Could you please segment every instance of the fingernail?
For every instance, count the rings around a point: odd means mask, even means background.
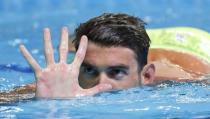
[[[84,35],[83,34],[82,39],[87,39],[87,37],[88,36]]]
[[[63,27],[63,30],[66,31],[69,29],[67,27]]]
[[[49,32],[49,28],[44,28],[44,32]]]
[[[20,49],[24,49],[26,47],[22,44],[20,44],[19,47]]]

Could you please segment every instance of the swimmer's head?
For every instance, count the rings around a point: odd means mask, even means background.
[[[140,71],[147,63],[147,57],[150,44],[150,39],[146,32],[145,27],[144,28],[145,23],[139,18],[125,14],[117,14],[105,13],[100,16],[93,18],[86,22],[81,24],[80,25],[76,30],[75,33],[75,38],[74,43],[77,50],[79,43],[79,42],[82,35],[86,35],[88,37],[89,41],[98,45],[102,47],[117,47],[115,46],[125,47],[130,49],[135,52],[136,57],[139,67]]]
[[[147,57],[150,44],[150,40],[147,34],[144,26],[145,24],[142,20],[136,17],[130,16],[126,14],[102,14],[102,15],[91,19],[86,22],[79,25],[75,32],[75,38],[73,42],[77,51],[79,45],[80,39],[82,35],[86,35],[88,38],[88,45],[86,54],[82,65],[80,69],[79,78],[79,83],[82,88],[90,88],[95,86],[99,84],[111,84],[113,89],[122,89],[137,86],[151,81],[154,77],[154,72],[155,70],[154,65],[147,64]]]

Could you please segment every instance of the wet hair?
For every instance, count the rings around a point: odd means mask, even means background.
[[[150,44],[150,39],[146,32],[145,27],[145,22],[143,22],[140,18],[121,13],[117,14],[109,13],[105,13],[101,15],[93,18],[84,23],[80,24],[78,28],[75,31],[75,38],[73,42],[75,45],[76,50],[77,50],[79,45],[80,39],[82,35],[86,35],[91,42],[102,47],[116,47],[120,46],[121,47],[125,47],[131,49],[136,54],[136,58],[140,69],[144,68],[142,67],[147,64],[147,57]]]

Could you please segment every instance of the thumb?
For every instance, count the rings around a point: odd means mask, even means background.
[[[112,85],[111,84],[103,83],[105,84],[100,84],[95,86],[95,87],[88,89],[86,89],[89,96],[90,95],[94,95],[98,93],[108,91],[112,89]]]

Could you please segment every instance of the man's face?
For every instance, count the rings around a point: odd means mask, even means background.
[[[137,86],[140,84],[140,73],[138,70],[138,64],[134,53],[131,49],[123,47],[101,47],[89,41],[87,50],[84,61],[80,69],[79,82],[81,87],[86,89],[89,88],[93,87],[98,84],[104,83],[109,84],[111,84],[113,89],[123,89],[132,87]]]

